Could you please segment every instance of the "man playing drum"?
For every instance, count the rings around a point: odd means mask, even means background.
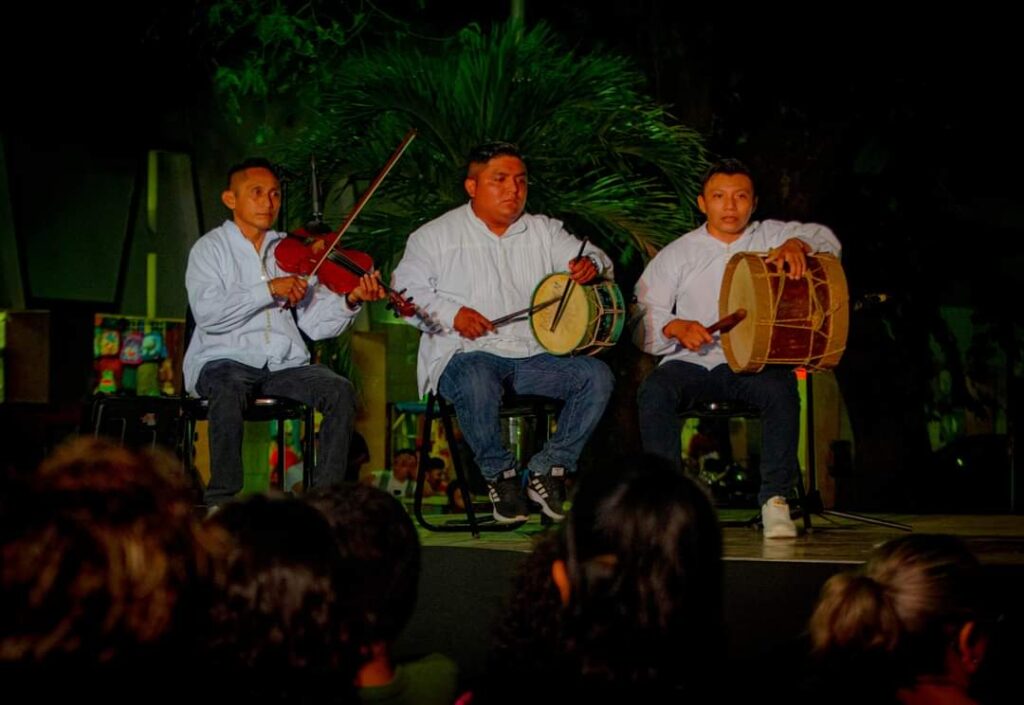
[[[464,186],[471,200],[417,229],[408,239],[404,255],[393,275],[394,287],[404,289],[442,325],[445,331],[421,336],[418,359],[419,391],[436,391],[454,405],[464,435],[487,482],[496,520],[505,524],[528,519],[521,474],[515,458],[502,443],[498,410],[503,391],[547,396],[564,401],[555,433],[527,465],[526,491],[548,517],[564,519],[565,475],[574,471],[583,446],[603,414],[613,386],[613,375],[605,363],[589,356],[558,357],[547,353],[534,337],[527,319],[497,329],[490,321],[529,305],[535,288],[547,275],[568,269],[574,283],[585,284],[602,276],[612,278],[612,263],[605,253],[589,243],[579,257],[580,242],[566,231],[559,220],[523,212],[527,195],[527,169],[516,145],[498,142],[479,146],[471,152]]]
[[[758,408],[761,417],[763,445],[760,465],[761,483],[759,494],[765,538],[793,537],[797,534],[786,500],[799,470],[797,456],[799,433],[799,404],[795,376],[790,367],[770,366],[755,374],[735,374],[729,367],[719,338],[706,329],[719,318],[719,295],[728,260],[737,252],[769,252],[767,262],[786,269],[788,278],[799,279],[805,274],[807,253],[826,252],[839,256],[840,244],[832,232],[822,225],[769,220],[750,222],[757,201],[752,178],[745,164],[729,158],[711,166],[704,178],[697,204],[708,222],[667,245],[648,265],[636,286],[636,298],[644,316],[635,331],[637,344],[647,353],[663,357],[659,366],[647,378],[638,391],[639,419],[644,450],[681,465],[681,420],[678,413],[695,402],[710,400],[739,400]]]

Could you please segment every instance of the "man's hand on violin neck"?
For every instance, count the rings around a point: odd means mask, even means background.
[[[477,311],[471,308],[463,306],[459,311],[454,320],[454,328],[461,336],[471,340],[479,337],[485,334],[496,330],[491,321]]]
[[[375,271],[371,274],[361,275],[359,283],[353,290],[346,295],[346,299],[350,306],[356,306],[363,302],[380,300],[386,297],[387,293],[381,284],[378,271]]]
[[[586,284],[598,275],[598,271],[593,261],[590,257],[585,256],[572,260],[568,264],[568,266],[571,277],[577,284]]]
[[[301,301],[305,295],[308,287],[308,283],[305,278],[298,276],[287,276],[271,279],[268,284],[272,296],[279,299],[285,299],[290,305],[294,305]]]

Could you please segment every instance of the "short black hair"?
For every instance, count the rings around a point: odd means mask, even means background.
[[[227,186],[230,190],[232,177],[236,174],[252,168],[261,168],[269,170],[275,177],[280,178],[277,167],[267,159],[262,157],[248,157],[242,161],[231,166],[227,173]]]
[[[233,540],[225,558],[223,588],[211,607],[213,627],[204,655],[219,672],[248,673],[251,668],[253,679],[245,678],[244,693],[251,697],[265,691],[267,700],[306,702],[330,674],[337,673],[342,688],[353,678],[360,663],[359,648],[364,640],[358,632],[362,617],[361,608],[346,595],[346,587],[359,579],[358,564],[346,562],[338,550],[332,528],[324,515],[300,499],[254,495],[242,501],[225,504],[211,522],[227,530]],[[309,677],[294,675],[307,669]],[[281,677],[270,676],[276,669]]]
[[[710,179],[717,174],[734,175],[740,174],[749,177],[753,186],[755,181],[751,171],[745,163],[735,158],[726,158],[715,162],[708,168],[703,177],[701,185],[701,191],[702,195]]]
[[[221,533],[192,519],[194,503],[175,458],[154,450],[133,451],[107,439],[80,436],[57,449],[32,473],[0,473],[0,596],[0,668],[6,685],[28,685],[41,694],[40,701],[65,702],[76,686],[46,677],[60,673],[80,674],[71,680],[84,688],[103,684],[106,702],[124,703],[137,701],[137,688],[149,676],[186,668],[194,655],[188,648],[204,629]],[[175,683],[163,682],[161,695],[178,694]]]
[[[517,145],[513,143],[502,141],[492,141],[475,146],[470,150],[467,161],[467,172],[473,164],[485,164],[496,157],[501,156],[511,156],[519,159],[523,162],[523,157],[522,153]]]
[[[572,589],[564,616],[564,648],[580,665],[575,670],[609,683],[629,683],[646,687],[656,683],[697,684],[714,658],[722,631],[722,587],[721,534],[715,511],[705,491],[663,459],[645,454],[617,466],[624,472],[587,474],[580,479],[563,530],[565,565]]]
[[[378,488],[360,484],[342,484],[313,492],[308,496],[310,503],[324,515],[332,527],[340,555],[355,576],[360,576],[346,588],[352,603],[365,621],[361,630],[366,644],[381,641],[393,643],[412,616],[417,598],[421,560],[419,538],[408,512],[398,500]]]

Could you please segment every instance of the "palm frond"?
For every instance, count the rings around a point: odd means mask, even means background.
[[[600,52],[580,54],[567,49],[561,39],[543,23],[525,31],[514,21],[485,31],[472,24],[443,44],[421,44],[408,39],[347,59],[338,65],[333,84],[322,98],[320,116],[304,125],[288,144],[281,144],[274,155],[293,170],[302,170],[311,153],[317,154],[323,172],[363,187],[372,178],[409,127],[418,128],[420,135],[362,215],[348,242],[372,252],[380,263],[392,262],[401,254],[407,235],[424,222],[465,201],[463,187],[465,154],[475,145],[494,138],[518,143],[528,160],[531,183],[528,209],[556,216],[625,262],[638,255],[646,259],[695,223],[693,205],[707,157],[702,139],[643,93],[643,77],[625,58]]]

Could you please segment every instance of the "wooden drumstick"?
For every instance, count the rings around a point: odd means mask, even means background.
[[[554,332],[564,312],[568,298],[576,282],[570,277],[555,313],[551,324],[549,328],[549,332]],[[584,237],[582,241],[577,255],[573,261],[578,260],[582,257],[585,248],[588,241],[588,237]]]
[[[510,323],[516,322],[517,319],[525,315],[529,315],[552,305],[559,301],[561,297],[554,297],[546,301],[506,315],[491,321],[492,326],[497,328]]]
[[[728,332],[740,322],[745,319],[747,312],[745,308],[739,308],[734,312],[724,317],[707,328],[708,335],[717,332],[724,333]]]

